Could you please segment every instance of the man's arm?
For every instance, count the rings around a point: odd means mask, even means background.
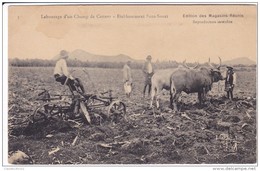
[[[126,66],[124,66],[123,69],[123,82],[127,82],[128,80],[128,72]]]
[[[68,77],[69,75],[69,73],[66,61],[64,60],[62,60],[61,67],[64,75]]]
[[[155,65],[152,63],[151,62],[152,68],[152,74],[154,74],[155,68],[154,70]]]
[[[235,72],[233,75],[233,84],[236,85],[237,76]]]
[[[146,68],[146,64],[145,62],[142,68],[143,73],[147,73]]]
[[[129,67],[128,72],[128,77],[130,82],[132,83],[132,78],[131,69]]]

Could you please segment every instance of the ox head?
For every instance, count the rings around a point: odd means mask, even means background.
[[[224,78],[221,73],[220,69],[221,65],[221,58],[219,57],[220,62],[219,65],[220,66],[215,67],[210,64],[210,58],[208,63],[210,67],[210,70],[213,82],[217,82],[224,79]]]

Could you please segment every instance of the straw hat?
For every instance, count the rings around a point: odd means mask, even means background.
[[[228,66],[226,67],[230,70],[234,69],[232,68],[234,67]]]
[[[151,55],[148,55],[146,59],[148,60],[149,58],[149,60],[152,59]]]
[[[68,56],[68,52],[65,50],[61,50],[60,53],[60,58],[67,58]]]

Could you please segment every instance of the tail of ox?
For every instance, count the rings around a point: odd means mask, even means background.
[[[176,83],[174,79],[171,79],[170,88],[170,108],[176,110],[177,112],[177,103],[179,98],[181,94],[181,91],[178,91],[178,89]]]

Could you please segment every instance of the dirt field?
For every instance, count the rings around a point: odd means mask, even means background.
[[[112,89],[114,95],[119,97],[127,106],[127,121],[123,121],[115,125],[110,122],[105,122],[101,125],[83,125],[79,127],[72,126],[64,121],[51,122],[47,124],[37,125],[28,129],[27,124],[28,115],[39,105],[33,100],[43,88],[49,90],[51,94],[69,94],[68,88],[57,83],[52,76],[53,68],[9,68],[9,107],[8,120],[9,130],[8,151],[10,156],[14,151],[21,150],[31,157],[31,163],[36,164],[177,164],[199,164],[204,163],[209,164],[232,163],[256,163],[256,71],[237,71],[237,85],[234,91],[235,100],[233,102],[225,98],[223,90],[218,93],[218,85],[215,84],[205,107],[199,108],[195,94],[190,95],[184,94],[181,99],[181,112],[175,113],[169,109],[169,93],[164,91],[160,102],[162,106],[160,110],[148,110],[149,98],[142,99],[143,76],[140,70],[133,70],[134,87],[131,99],[126,99],[123,92],[122,71],[117,69],[87,69],[90,77],[83,73],[81,68],[77,68],[73,75],[82,79],[88,93],[99,92]]]

